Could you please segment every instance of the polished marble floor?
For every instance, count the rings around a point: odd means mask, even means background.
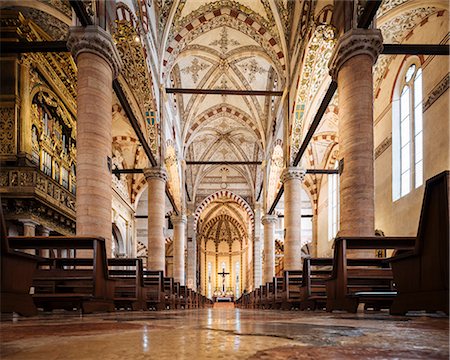
[[[152,312],[122,312],[81,316],[77,313],[46,314],[31,318],[3,316],[0,325],[1,346],[0,359],[50,360],[93,359],[111,360],[120,359],[274,359],[378,359],[449,359],[449,322],[446,316],[415,314],[405,317],[393,317],[383,312],[358,314],[315,312],[221,309]]]

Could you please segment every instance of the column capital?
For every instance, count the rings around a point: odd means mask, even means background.
[[[171,220],[174,225],[177,224],[186,224],[187,222],[187,218],[185,214],[178,215],[174,214],[170,216]]]
[[[71,27],[69,37],[67,41],[67,46],[71,51],[74,58],[76,61],[80,53],[86,52],[95,54],[103,58],[111,67],[113,78],[114,79],[119,75],[122,62],[119,54],[110,34],[100,27],[94,25],[90,25],[85,27]]]
[[[261,221],[263,225],[269,224],[273,224],[277,222],[278,220],[278,216],[276,215],[264,215],[263,217],[262,215]]]
[[[144,169],[144,175],[147,181],[151,179],[156,179],[161,181],[165,183],[168,179],[168,177],[167,173],[165,169],[161,167],[156,167],[152,168]]]
[[[39,223],[33,220],[29,219],[19,219],[20,222],[25,226],[35,227],[39,225]]]
[[[345,62],[351,58],[358,55],[368,55],[372,58],[372,62],[375,63],[379,54],[380,54],[383,48],[383,40],[381,32],[379,29],[352,29],[348,31],[343,35],[339,39],[329,63],[330,74],[335,81],[340,69]]]
[[[281,175],[281,180],[283,184],[290,180],[299,180],[303,182],[306,174],[306,170],[296,167],[288,167],[283,170],[283,171]]]

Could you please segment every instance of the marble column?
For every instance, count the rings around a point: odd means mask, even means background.
[[[112,149],[112,80],[118,75],[121,63],[120,57],[109,33],[97,26],[87,26],[86,28],[72,26],[67,44],[77,63],[77,162],[76,201],[77,235],[88,236],[99,236],[105,238],[107,254],[111,254],[112,221],[111,217],[112,195],[111,159]]]
[[[187,286],[195,291],[197,289],[196,284],[197,286],[197,242],[196,233],[194,230],[194,223],[195,219],[194,214],[195,210],[195,206],[193,202],[188,203],[187,229],[187,262],[186,266],[187,272],[186,276],[187,282]]]
[[[50,231],[52,230],[44,226],[43,225],[40,229],[40,236],[44,236],[46,237],[50,236]],[[40,255],[44,257],[49,257],[50,253],[51,252],[47,249],[48,250],[42,250]]]
[[[268,282],[272,282],[273,278],[275,275],[275,240],[274,236],[275,226],[278,220],[278,215],[266,215],[262,217],[262,223],[264,226],[264,269],[263,284],[266,284]]]
[[[36,236],[36,228],[39,224],[36,222],[32,220],[27,219],[25,220],[19,220],[22,222],[23,226],[23,236],[32,237]],[[26,253],[33,255],[38,255],[38,250],[25,250]]]
[[[165,238],[164,234],[165,218],[165,187],[167,179],[167,173],[162,167],[154,167],[156,168],[145,169],[144,172],[148,185],[148,252],[147,267],[151,270],[157,270],[165,272]]]
[[[289,167],[284,169],[281,178],[284,185],[284,225],[285,229],[284,248],[284,270],[301,270],[301,249],[302,245],[301,238],[301,189],[305,174],[305,170],[295,167]]]
[[[180,283],[180,285],[185,285],[185,226],[187,222],[187,219],[185,215],[175,215],[171,217],[171,219],[174,227],[173,232],[173,261],[174,259],[173,268],[173,276],[175,281]]]
[[[331,77],[338,83],[339,99],[339,151],[341,164],[340,185],[340,226],[339,235],[352,236],[374,236],[374,150],[373,127],[373,80],[372,67],[382,49],[382,36],[380,30],[368,29],[352,29],[345,33],[339,40],[329,65]]]
[[[39,225],[38,223],[32,220],[19,220],[22,222],[23,226],[23,236],[32,237],[36,236],[36,226]]]
[[[254,288],[259,288],[262,283],[262,239],[263,234],[261,220],[261,213],[262,205],[258,202],[255,207],[255,219],[254,242],[253,253],[254,255],[253,259],[254,273]]]

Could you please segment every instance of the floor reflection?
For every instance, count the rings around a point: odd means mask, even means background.
[[[387,313],[361,314],[331,314],[323,312],[293,312],[228,309],[206,309],[200,310],[154,312],[121,312],[109,314],[99,314],[80,317],[72,312],[38,316],[33,318],[2,317],[0,328],[2,359],[78,359],[196,359],[281,359],[290,358],[294,359],[333,358],[370,358],[370,354],[385,357],[385,351],[389,349],[391,356],[401,358],[448,358],[448,318],[441,316],[427,316],[391,317]]]

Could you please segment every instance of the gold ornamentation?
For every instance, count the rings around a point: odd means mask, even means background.
[[[15,111],[14,107],[10,107],[2,106],[0,109],[0,155],[14,155],[16,151],[15,132]]]

